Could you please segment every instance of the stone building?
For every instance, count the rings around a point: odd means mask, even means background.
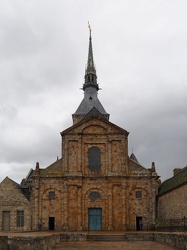
[[[109,121],[109,114],[106,112],[98,98],[99,86],[97,82],[97,76],[93,58],[91,30],[90,32],[88,56],[87,66],[85,72],[85,80],[83,85],[84,97],[76,111],[72,116],[74,125],[61,132],[62,142],[62,153],[61,158],[44,169],[40,168],[39,163],[36,164],[36,168],[30,172],[29,176],[22,181],[22,185],[27,186],[30,193],[29,200],[24,200],[31,205],[20,208],[15,205],[14,210],[22,209],[25,215],[28,214],[28,226],[30,220],[30,229],[37,230],[39,220],[42,219],[42,230],[112,230],[116,231],[125,230],[139,230],[143,229],[148,230],[154,228],[155,224],[156,202],[156,197],[159,183],[154,164],[149,168],[145,168],[139,163],[134,154],[128,155],[128,132],[124,129],[116,125]],[[1,211],[10,211],[11,224],[10,229],[15,229],[15,223],[12,211],[9,207],[1,207]],[[27,225],[24,225],[23,230],[29,229]]]
[[[182,169],[178,168],[173,170],[174,174],[173,177],[170,178],[164,181],[159,187],[157,199],[157,215],[158,215],[156,228],[159,230],[169,230],[182,231],[187,229],[187,202],[186,204],[187,198],[187,166]]]
[[[32,220],[30,209],[30,193],[28,188],[21,187],[21,186],[9,178],[7,176],[0,184],[0,214],[1,212],[0,221],[0,231],[6,231],[13,230],[11,231],[24,230],[30,230],[31,228],[31,218]]]

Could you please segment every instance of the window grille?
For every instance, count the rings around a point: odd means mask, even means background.
[[[24,227],[24,211],[17,211],[17,227]]]

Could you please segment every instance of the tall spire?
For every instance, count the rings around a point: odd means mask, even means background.
[[[97,78],[96,71],[94,63],[92,45],[91,27],[90,26],[88,22],[89,34],[90,32],[89,40],[88,59],[85,71],[85,74],[83,87],[84,93],[84,97],[78,108],[74,114],[72,116],[73,120],[73,124],[75,124],[82,120],[83,118],[87,116],[87,114],[91,112],[95,114],[96,113],[108,120],[109,120],[109,115],[105,110],[99,100],[97,95],[98,95],[99,86],[97,83]]]
[[[92,86],[92,87],[96,88],[97,92],[99,89],[99,87],[97,83],[97,78],[96,71],[94,63],[93,54],[92,43],[91,28],[89,23],[88,22],[89,33],[90,31],[89,43],[88,58],[87,65],[85,71],[85,81],[83,86],[83,90],[84,90],[88,87]]]

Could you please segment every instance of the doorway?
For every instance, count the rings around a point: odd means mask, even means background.
[[[102,230],[102,208],[89,208],[88,211],[88,229],[91,230]]]
[[[143,228],[142,217],[138,216],[136,218],[136,229],[137,231],[142,230],[143,230]]]
[[[9,231],[10,229],[10,211],[3,211],[2,214],[2,230],[5,231]]]
[[[55,230],[55,217],[49,217],[49,223],[48,221],[49,229],[50,230]]]

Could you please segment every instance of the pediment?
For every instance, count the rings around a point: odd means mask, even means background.
[[[94,124],[93,125],[89,125],[82,130],[82,131],[84,134],[89,133],[91,133],[102,134],[107,132],[107,128],[100,125]]]
[[[89,133],[96,133],[100,134],[107,133],[117,133],[124,134],[124,133],[127,135],[130,133],[128,132],[122,128],[112,123],[107,120],[97,116],[92,116],[87,119],[80,122],[67,129],[62,132],[61,131],[61,135],[70,134],[74,134],[78,133],[82,134]]]

